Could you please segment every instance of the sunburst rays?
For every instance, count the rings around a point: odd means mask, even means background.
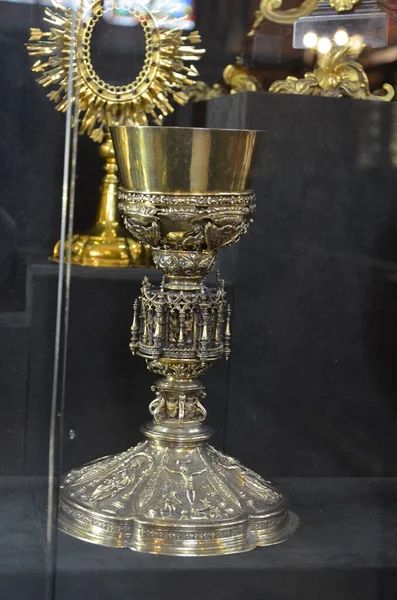
[[[96,0],[90,5],[86,4],[76,10],[76,35],[72,37],[72,10],[66,7],[58,0],[52,0],[53,9],[46,8],[44,20],[49,24],[49,31],[32,29],[27,49],[32,57],[39,57],[32,67],[32,71],[39,74],[38,81],[44,88],[52,88],[47,97],[55,103],[57,110],[66,112],[70,60],[73,53],[73,99],[78,95],[80,133],[88,134],[94,141],[101,142],[110,125],[146,125],[150,122],[161,125],[164,117],[174,111],[171,100],[184,105],[189,99],[184,90],[193,84],[198,72],[194,64],[205,51],[195,46],[201,42],[200,34],[195,30],[187,34],[179,29],[162,29],[163,18],[135,2],[128,5],[118,5],[139,21],[144,31],[146,50],[144,66],[136,79],[127,85],[113,86],[102,80],[92,68],[90,44],[93,30],[98,21],[108,9],[104,8],[102,0]]]

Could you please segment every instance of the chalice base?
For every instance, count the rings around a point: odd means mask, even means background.
[[[58,526],[61,531],[88,542],[154,554],[189,556],[205,556],[231,554],[251,550],[256,547],[280,543],[292,536],[299,524],[298,516],[288,510],[286,499],[274,485],[211,446],[205,441],[211,434],[210,428],[193,424],[180,426],[172,424],[161,425],[149,424],[143,430],[148,439],[123,453],[103,458],[72,471],[66,476],[61,487]]]
[[[149,248],[144,246],[127,235],[126,231],[121,227],[98,223],[86,234],[75,234],[72,239],[71,258],[71,263],[77,265],[95,267],[115,267],[119,268],[128,267],[145,267],[152,266],[151,252]],[[52,260],[60,262],[60,242],[57,242],[53,251]],[[68,252],[68,245],[66,241],[65,248],[64,259],[66,263]]]

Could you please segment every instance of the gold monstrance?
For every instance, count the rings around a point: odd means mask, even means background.
[[[131,238],[122,225],[117,206],[118,174],[109,129],[111,125],[146,125],[150,122],[161,126],[164,117],[174,111],[168,97],[183,105],[189,100],[184,91],[198,74],[197,70],[191,63],[198,60],[204,51],[195,47],[201,40],[197,30],[186,34],[177,28],[165,28],[166,14],[158,9],[149,10],[147,6],[137,2],[105,5],[101,0],[82,2],[76,12],[75,36],[72,32],[72,9],[66,7],[58,0],[52,0],[53,9],[45,9],[45,21],[49,23],[50,29],[47,33],[32,27],[28,48],[30,55],[40,57],[33,65],[32,70],[40,75],[38,81],[44,88],[53,87],[48,96],[56,105],[57,110],[65,113],[67,106],[67,94],[71,54],[73,59],[73,97],[78,99],[78,108],[80,123],[80,133],[86,133],[91,139],[100,144],[100,154],[104,160],[104,175],[101,186],[100,200],[95,225],[85,234],[74,234],[72,242],[71,259],[74,264],[93,266],[126,267],[151,264],[150,249]],[[125,85],[111,85],[101,79],[94,69],[91,58],[91,43],[93,31],[99,20],[107,13],[117,14],[117,10],[127,18],[134,19],[143,29],[145,40],[145,58],[143,67],[135,80]],[[60,260],[60,246],[58,241],[53,252],[53,259]]]

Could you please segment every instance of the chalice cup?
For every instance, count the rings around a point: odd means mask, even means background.
[[[70,472],[62,483],[59,506],[59,525],[61,530],[84,540],[115,547],[126,547],[147,553],[194,556],[230,554],[285,541],[298,527],[298,517],[288,510],[286,498],[273,484],[208,444],[213,429],[205,424],[204,387],[198,379],[217,359],[230,357],[231,310],[226,301],[224,282],[217,276],[216,285],[208,285],[204,278],[214,267],[218,250],[239,240],[249,227],[255,207],[255,196],[249,185],[255,147],[259,131],[163,127],[115,127],[111,131],[121,182],[119,207],[126,227],[139,242],[151,247],[155,266],[165,274],[160,285],[154,285],[144,278],[140,298],[134,301],[130,346],[133,353],[145,358],[149,370],[161,376],[152,387],[154,397],[149,407],[153,420],[141,428],[146,440],[119,455],[103,458]]]

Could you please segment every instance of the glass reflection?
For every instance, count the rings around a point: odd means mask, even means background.
[[[129,9],[137,4],[143,5],[156,12],[162,28],[172,28],[176,27],[183,30],[189,30],[195,28],[194,0],[141,0],[138,2],[135,0],[126,0],[121,7],[116,0],[104,0],[105,13],[103,18],[108,22],[115,25],[128,26],[135,26],[139,23],[129,15]],[[2,2],[7,2],[47,6],[52,6],[51,0],[2,0]],[[59,3],[68,8],[79,7],[86,4],[89,4],[88,0],[63,0]]]

